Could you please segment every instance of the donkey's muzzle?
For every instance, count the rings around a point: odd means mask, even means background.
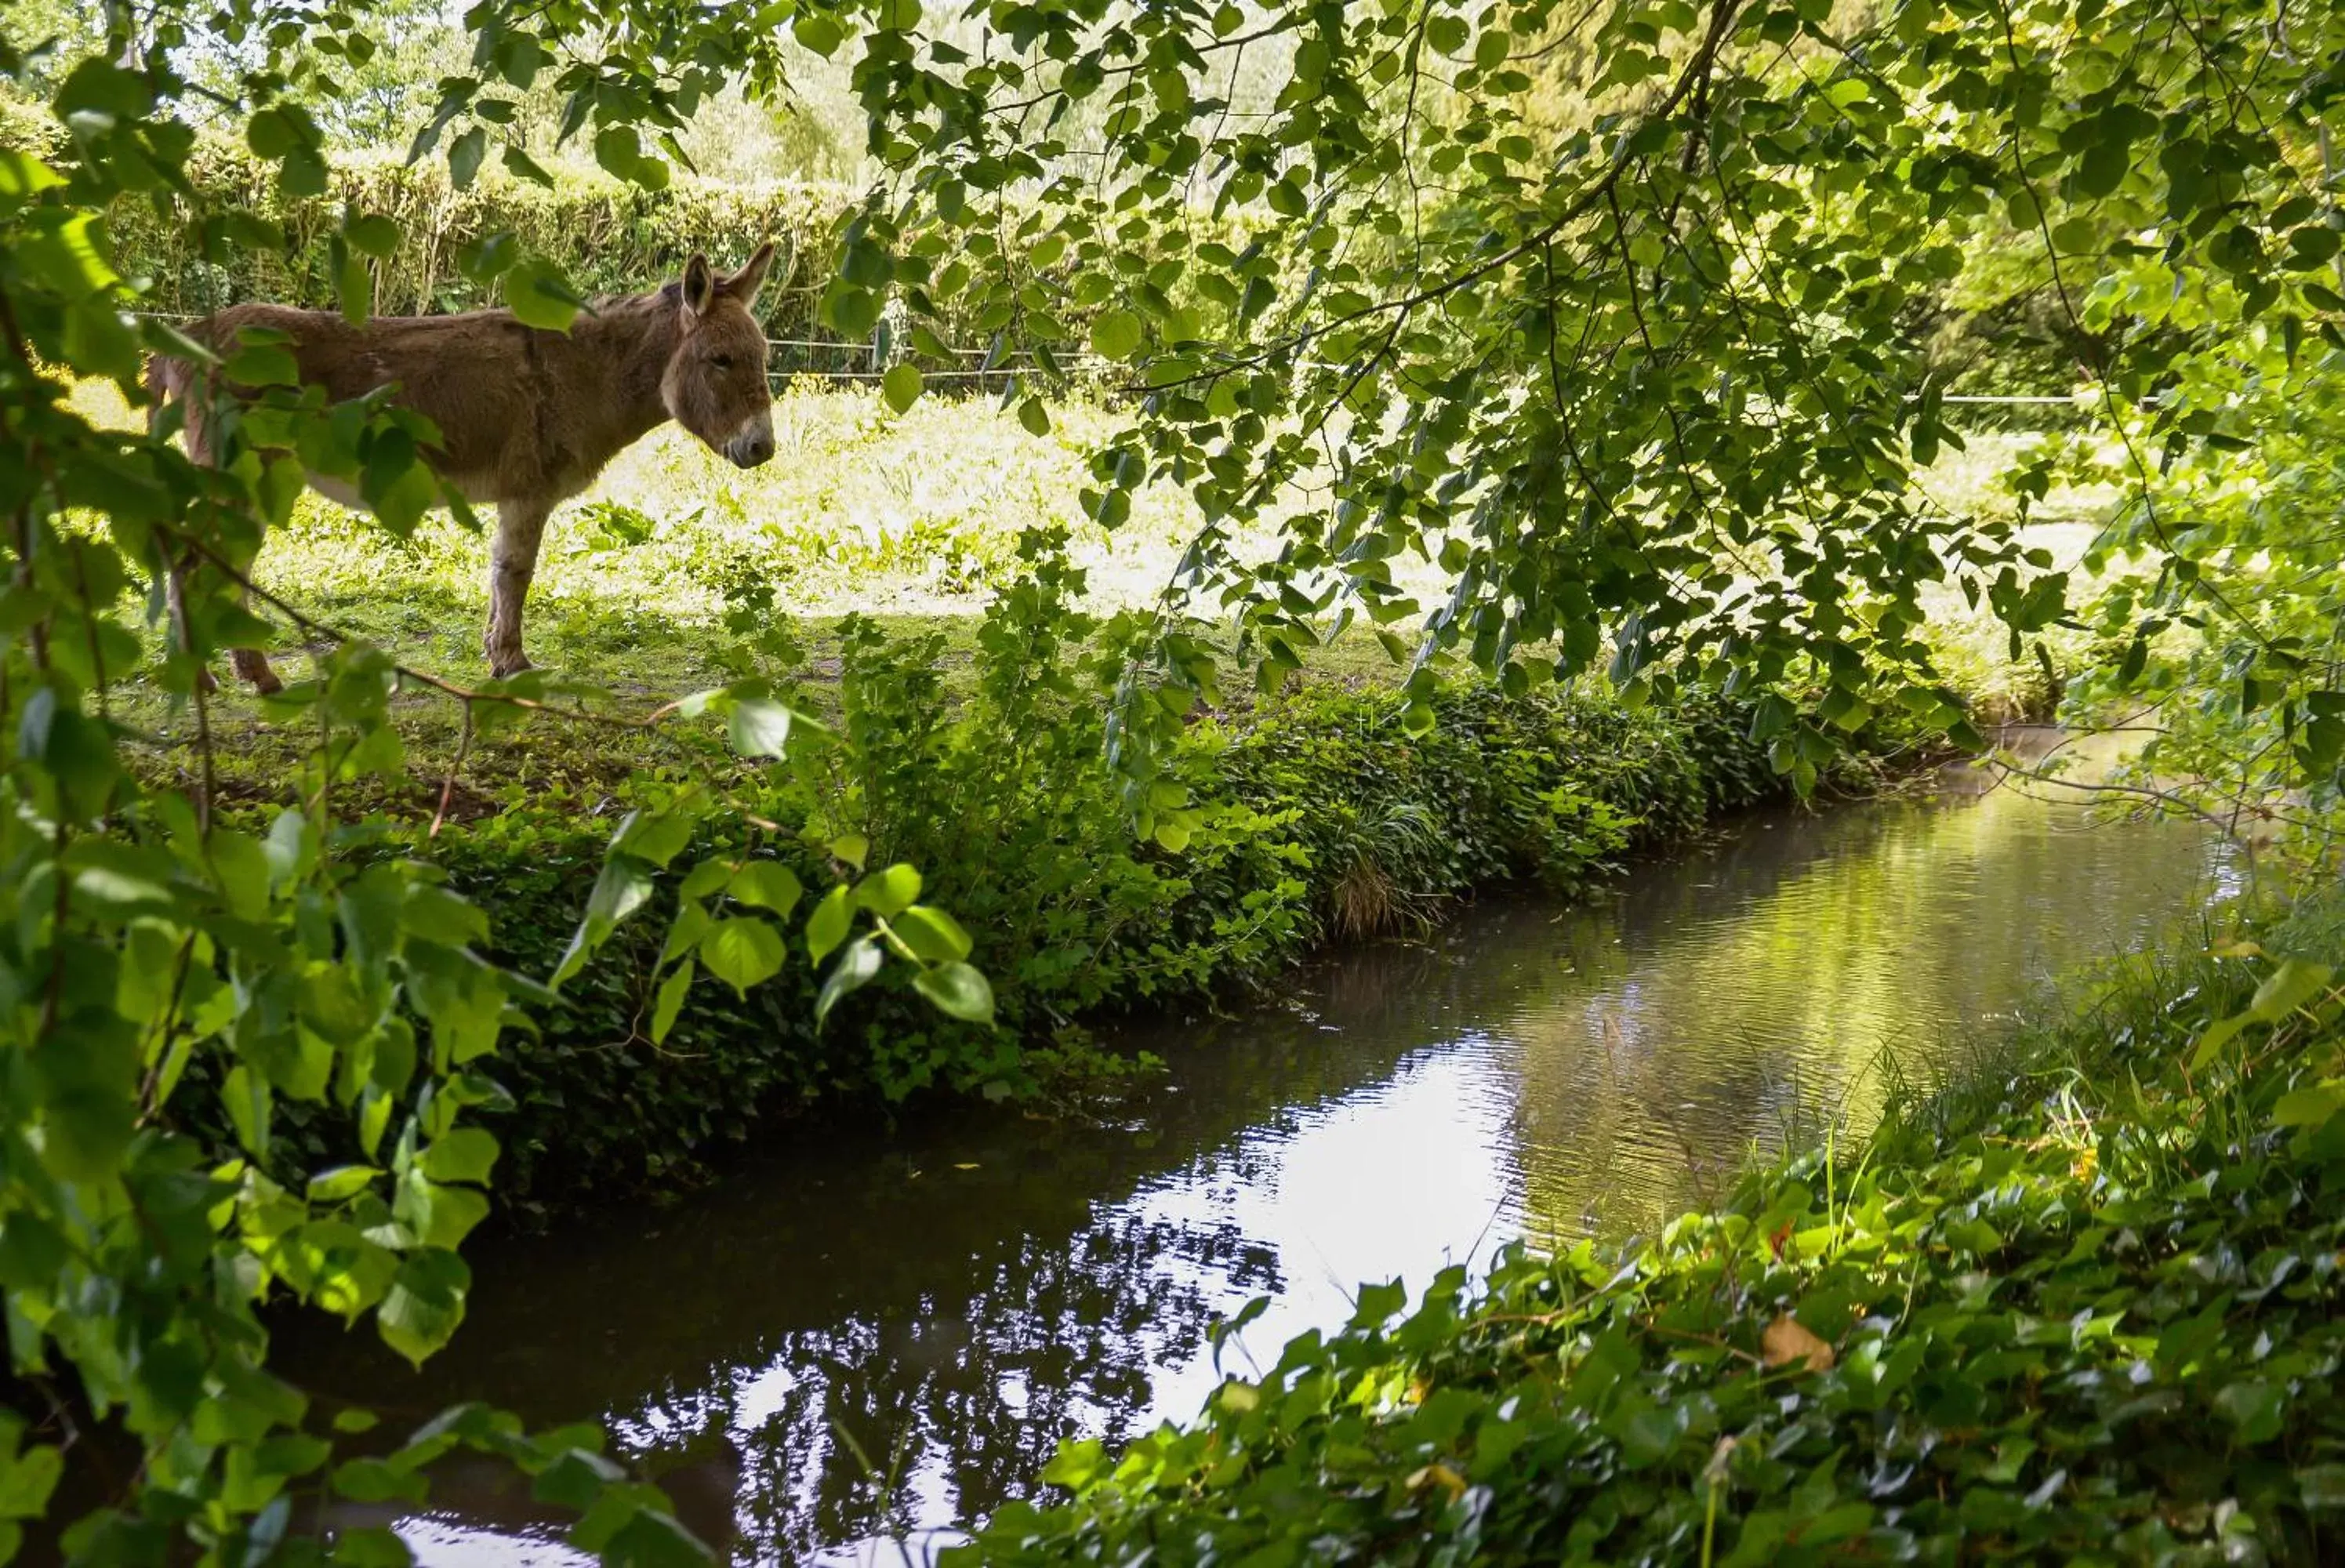
[[[750,469],[765,464],[775,453],[775,441],[770,429],[755,429],[739,433],[724,446],[724,455],[738,468]]]

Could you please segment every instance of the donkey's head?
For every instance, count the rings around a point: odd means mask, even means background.
[[[720,278],[702,255],[691,256],[678,288],[684,331],[661,379],[662,400],[669,414],[693,434],[742,469],[758,466],[774,452],[766,340],[750,309],[772,259],[772,243],[761,247],[740,271]]]

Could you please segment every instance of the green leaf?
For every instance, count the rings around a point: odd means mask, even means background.
[[[423,1154],[421,1167],[427,1177],[436,1182],[485,1182],[500,1151],[493,1135],[478,1127],[456,1128],[433,1139]]]
[[[800,12],[792,24],[793,35],[800,46],[827,59],[834,54],[845,38],[844,29],[836,19],[825,13],[810,10]]]
[[[915,987],[940,1010],[956,1018],[977,1023],[991,1023],[994,1016],[994,998],[989,983],[980,972],[966,962],[951,961],[921,970],[914,979]]]
[[[344,233],[352,248],[363,254],[380,258],[389,258],[396,252],[401,235],[399,226],[390,218],[379,215],[352,216],[345,223]]]
[[[2123,182],[2131,166],[2130,147],[2122,141],[2110,140],[2098,143],[2086,149],[2077,164],[2074,180],[2076,194],[2087,199],[2097,199],[2113,194]]]
[[[2274,1105],[2272,1115],[2275,1125],[2285,1127],[2318,1126],[2326,1122],[2345,1106],[2345,1082],[2330,1081],[2295,1089],[2285,1095]]]
[[[401,1262],[392,1285],[377,1312],[378,1330],[385,1343],[417,1366],[446,1343],[462,1320],[471,1276],[465,1263],[451,1250],[428,1248],[409,1253]]]
[[[949,914],[932,905],[914,904],[891,921],[891,929],[923,962],[937,963],[968,958],[973,945],[968,934]]]
[[[918,897],[922,885],[922,879],[918,870],[909,864],[898,863],[863,879],[856,887],[854,896],[856,904],[883,918],[892,917],[911,905]]]
[[[2188,1069],[2193,1072],[2201,1071],[2211,1063],[2223,1046],[2238,1034],[2253,1019],[2250,1013],[2243,1012],[2210,1024],[2200,1035],[2188,1062]]]
[[[633,856],[614,852],[608,856],[589,897],[586,912],[550,983],[557,986],[578,971],[617,926],[650,899],[654,889],[650,870]]]
[[[659,960],[660,965],[669,964],[693,950],[713,923],[706,905],[695,900],[680,901],[677,913],[669,928]]]
[[[567,332],[584,303],[558,268],[549,261],[533,256],[522,258],[506,270],[501,283],[507,305],[523,324],[547,330]]]
[[[649,870],[631,855],[614,854],[608,857],[590,894],[586,912],[587,919],[614,925],[626,918],[650,899],[655,886]]]
[[[733,875],[727,890],[732,897],[744,904],[787,916],[801,897],[803,889],[798,877],[787,867],[773,860],[753,860],[740,866]]]
[[[679,899],[686,901],[704,899],[723,890],[735,874],[735,864],[722,856],[713,856],[696,864],[679,885],[677,891]]]
[[[536,1475],[532,1493],[540,1499],[573,1512],[584,1512],[594,1506],[607,1485],[626,1480],[626,1471],[601,1454],[584,1448],[572,1448],[563,1452]]]
[[[745,697],[736,702],[730,718],[728,731],[730,744],[738,754],[746,757],[778,757],[784,754],[794,715],[791,710],[780,703],[763,697]]]
[[[741,994],[777,974],[785,961],[786,946],[782,936],[768,921],[756,917],[736,916],[717,921],[701,939],[698,955],[709,972]]]
[[[830,969],[817,996],[815,1010],[817,1027],[820,1027],[838,1001],[866,985],[880,972],[885,958],[877,937],[867,936],[848,945]]]
[[[381,1172],[379,1168],[370,1165],[350,1165],[331,1168],[310,1178],[306,1188],[307,1199],[313,1204],[339,1203],[366,1189]]]
[[[17,1452],[0,1454],[0,1520],[36,1519],[43,1516],[63,1472],[63,1453],[59,1448],[41,1443]],[[7,1445],[13,1451],[16,1438],[11,1432]]]
[[[2328,990],[2332,972],[2329,966],[2292,957],[2283,961],[2277,970],[2260,984],[2250,1003],[2249,1013],[2258,1021],[2274,1024]]]
[[[280,159],[302,144],[299,126],[281,109],[272,107],[256,111],[246,124],[246,144],[258,157],[273,161]]]
[[[2329,966],[2289,957],[2262,981],[2246,1010],[2208,1026],[2201,1034],[2188,1061],[2188,1070],[2197,1073],[2210,1064],[2222,1047],[2251,1024],[2275,1024],[2326,992],[2333,975]]]
[[[663,1044],[672,1030],[696,973],[696,965],[688,956],[668,975],[657,991],[648,1035],[655,1044]]]
[[[840,884],[833,887],[816,906],[805,926],[811,961],[818,965],[847,938],[852,925],[851,890],[846,884]]]
[[[334,1469],[331,1485],[338,1495],[362,1504],[381,1503],[396,1500],[421,1503],[428,1494],[428,1483],[424,1475],[377,1458],[367,1457],[350,1460]]]
[[[1091,324],[1090,339],[1092,349],[1104,358],[1120,361],[1131,359],[1140,349],[1144,339],[1143,322],[1137,314],[1125,310],[1110,310],[1101,314]]]
[[[486,132],[483,126],[474,126],[450,145],[448,162],[452,180],[458,190],[468,188],[475,178],[486,151]]]
[[[95,113],[121,120],[132,120],[146,116],[155,106],[155,91],[147,76],[116,65],[101,57],[88,57],[75,66],[55,91],[54,110],[61,119],[80,113]]]
[[[65,184],[64,177],[47,165],[25,152],[15,149],[0,149],[0,199],[16,202]]]
[[[2280,1432],[2288,1398],[2284,1385],[2255,1378],[2230,1384],[2218,1391],[2213,1401],[2217,1409],[2234,1422],[2243,1442],[2266,1442]]]
[[[848,339],[868,337],[878,322],[883,302],[878,293],[857,286],[843,278],[834,279],[826,290],[821,308],[822,319]]]
[[[647,1507],[636,1512],[614,1531],[600,1549],[600,1560],[605,1568],[706,1568],[714,1560],[707,1547],[665,1511]]]
[[[269,1148],[269,1124],[272,1093],[267,1082],[241,1064],[228,1072],[220,1089],[223,1105],[243,1148],[256,1158],[265,1157]]]
[[[509,142],[503,147],[501,160],[509,173],[550,190],[555,188],[556,182],[553,173],[533,159],[521,146]],[[667,184],[667,168],[657,160],[646,160],[639,169],[639,182],[655,189]]]
[[[922,374],[917,367],[908,362],[901,362],[890,368],[882,378],[882,391],[886,403],[898,414],[905,413],[917,402],[922,394],[924,380]]]
[[[630,812],[614,835],[612,849],[655,866],[665,867],[690,842],[698,822],[695,814],[678,804],[666,810]]]

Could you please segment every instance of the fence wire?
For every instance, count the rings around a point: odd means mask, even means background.
[[[769,348],[867,357],[869,368],[827,369],[807,366],[775,367],[769,374],[777,386],[799,378],[838,380],[874,380],[883,379],[892,345],[888,338],[876,333],[872,341],[768,338]],[[1948,405],[2031,406],[2076,407],[2079,399],[2071,395],[2015,395],[1947,394],[1939,400]],[[1029,359],[1017,363],[922,371],[925,381],[969,380],[1014,377],[1037,368]],[[1062,356],[1061,364],[1071,369],[1097,370],[1117,363],[1094,355]],[[138,319],[178,323],[203,319],[195,314],[155,311],[131,312]],[[991,349],[954,348],[945,350],[959,359],[984,359]],[[1340,369],[1344,367],[1323,361],[1295,361],[1295,368]]]

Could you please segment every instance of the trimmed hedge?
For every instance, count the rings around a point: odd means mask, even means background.
[[[207,212],[248,214],[277,227],[282,242],[259,249],[208,234],[184,198],[122,198],[107,212],[107,232],[120,263],[145,292],[145,308],[161,314],[199,316],[255,298],[321,309],[339,307],[330,245],[349,209],[391,218],[402,232],[391,254],[370,261],[375,315],[418,315],[494,306],[502,296],[465,274],[465,250],[492,236],[509,235],[521,250],[551,258],[585,296],[638,293],[677,278],[695,250],[721,267],[736,266],[769,239],[778,251],[756,308],[777,348],[775,371],[868,371],[875,345],[870,339],[845,339],[819,320],[819,299],[835,269],[839,236],[860,206],[860,191],[824,180],[721,181],[678,170],[666,188],[649,192],[590,167],[562,165],[546,187],[491,167],[459,191],[441,161],[408,165],[394,148],[332,154],[323,194],[288,197],[275,184],[275,168],[237,144],[205,134],[188,158],[188,174]],[[0,145],[55,156],[65,131],[40,110],[0,96]],[[982,348],[995,333],[949,312],[925,321],[947,343]],[[904,358],[909,342],[889,344],[888,358]],[[1173,293],[1189,300],[1185,280]]]
[[[636,293],[679,276],[691,253],[701,250],[721,266],[736,265],[769,238],[779,250],[758,304],[771,337],[832,342],[816,317],[839,228],[858,205],[855,191],[823,181],[718,182],[680,171],[667,189],[650,193],[594,170],[562,169],[550,188],[492,168],[458,191],[442,161],[408,166],[393,149],[333,155],[322,196],[289,198],[275,187],[273,167],[219,137],[202,136],[188,161],[190,178],[214,210],[245,212],[279,227],[283,243],[265,250],[207,243],[184,200],[122,199],[107,214],[107,229],[122,264],[145,288],[147,309],[198,317],[252,298],[328,309],[338,304],[328,247],[348,207],[392,218],[403,231],[394,252],[371,263],[376,314],[407,315],[470,309],[497,301],[461,268],[464,248],[494,234],[510,233],[522,248],[553,259],[585,294]],[[55,153],[65,131],[42,111],[0,97],[0,145]],[[869,343],[777,355],[777,368],[842,369],[869,355]]]

